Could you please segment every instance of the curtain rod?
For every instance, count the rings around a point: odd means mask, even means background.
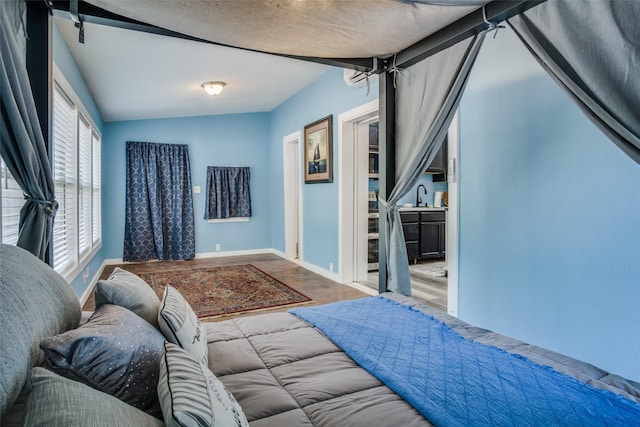
[[[406,68],[459,42],[483,31],[490,27],[487,21],[498,23],[527,10],[547,0],[495,0],[487,3],[484,7],[480,8],[407,48],[395,54],[395,66],[399,68]],[[388,62],[393,61],[393,57],[385,59]]]

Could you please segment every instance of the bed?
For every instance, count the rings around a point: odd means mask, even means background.
[[[193,322],[189,331],[189,316],[179,312],[182,325],[174,330],[190,339],[175,341],[164,329],[170,286],[161,302],[144,280],[122,270],[96,286],[96,312],[82,314],[71,287],[51,268],[23,249],[0,244],[2,310],[0,374],[1,425],[130,426],[190,425],[313,426],[541,425],[640,425],[640,384],[606,372],[592,365],[467,324],[410,298],[392,293],[320,306],[294,308],[288,312],[265,314],[207,323]],[[179,388],[188,388],[187,406],[200,405],[212,416],[176,421]],[[215,406],[211,390],[215,382],[217,391],[229,395],[224,404],[238,409],[225,419],[225,410]],[[169,363],[174,354],[181,354],[180,369],[188,362],[200,369],[195,377],[181,370],[177,376]],[[146,363],[134,354],[137,349],[160,359],[159,364]],[[113,290],[110,303],[103,303],[105,288]],[[532,374],[536,387],[524,380]],[[104,375],[107,381],[97,381],[96,375]],[[134,384],[143,375],[145,383]],[[146,392],[149,401],[140,402]]]
[[[327,307],[295,309],[288,313],[268,314],[215,323],[206,324],[211,369],[237,398],[251,424],[257,426],[307,425],[321,426],[424,425],[449,425],[640,425],[640,384],[606,372],[586,363],[473,326],[404,296],[387,292],[384,296],[331,304],[328,323],[337,323],[339,331],[333,332],[332,341],[321,331],[298,316],[305,317],[315,324],[322,324],[308,312],[322,315]],[[397,394],[412,395],[424,391],[406,387],[407,378],[393,378],[397,372],[387,373],[384,384],[377,377],[385,377],[383,364],[398,368],[393,359],[410,353],[414,356],[425,337],[409,338],[420,344],[390,344],[391,348],[376,348],[376,340],[387,340],[397,334],[402,327],[393,325],[375,335],[383,324],[398,323],[377,309],[378,305],[388,306],[402,318],[410,313],[451,331],[465,343],[488,349],[515,361],[526,362],[524,370],[539,369],[551,382],[541,385],[542,397],[528,390],[504,384],[483,394],[469,394],[474,381],[468,373],[456,372],[449,355],[455,348],[444,349],[444,371],[453,370],[445,380],[452,392],[436,397],[443,391],[433,377],[418,379],[417,383],[427,391],[427,405],[417,403],[419,410]],[[567,395],[563,382],[587,392],[561,402],[554,391]],[[351,341],[361,346],[351,350],[360,364],[377,373],[375,377],[342,351]],[[491,382],[484,364],[481,370],[481,389]],[[354,323],[356,330],[353,336],[344,331],[343,323]],[[370,314],[357,313],[350,321],[343,317],[359,308]],[[520,394],[514,402],[493,395]],[[498,367],[497,383],[503,383],[508,376],[499,374],[503,368]],[[454,386],[450,383],[457,376],[466,378]],[[413,376],[419,375],[422,369],[414,367]],[[436,359],[427,362],[431,367],[439,363]],[[470,362],[479,365],[479,356]],[[498,409],[503,402],[511,407]]]

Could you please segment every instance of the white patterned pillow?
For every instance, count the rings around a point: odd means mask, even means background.
[[[158,314],[158,323],[161,331],[167,340],[172,343],[178,345],[188,352],[198,360],[206,365],[208,364],[208,349],[206,339],[206,334],[198,318],[189,304],[179,292],[171,286],[167,285],[164,291],[163,297]]]
[[[164,417],[165,425],[169,427],[181,426],[248,427],[248,422],[239,404],[218,378],[203,364],[178,346],[165,342],[164,347],[165,352],[160,367],[160,377],[157,389],[160,402]]]

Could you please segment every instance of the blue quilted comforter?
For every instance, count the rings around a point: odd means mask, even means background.
[[[552,426],[640,426],[640,405],[610,392],[594,388],[566,375],[495,347],[467,340],[444,324],[420,312],[382,297],[371,297],[322,306],[289,310],[294,314],[317,327],[359,364],[414,406],[426,418],[437,426]]]

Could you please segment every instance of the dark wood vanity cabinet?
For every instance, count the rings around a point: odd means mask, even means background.
[[[446,230],[445,211],[406,211],[400,213],[402,222],[408,257],[409,261],[414,260],[434,259],[443,258],[445,255],[445,234]]]
[[[419,259],[420,255],[420,219],[419,212],[401,212],[401,218],[407,252],[409,260]]]

